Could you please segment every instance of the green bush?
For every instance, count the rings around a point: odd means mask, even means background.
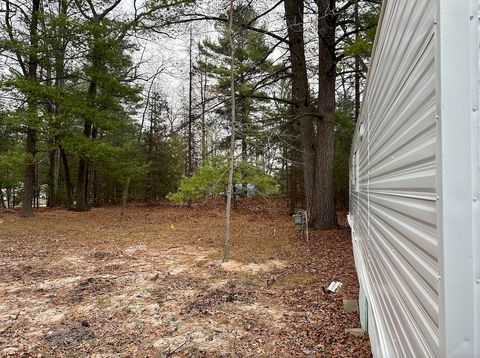
[[[180,203],[191,201],[196,201],[211,196],[216,196],[225,191],[227,185],[229,165],[227,160],[223,158],[214,157],[201,167],[190,177],[185,177],[181,180],[179,189],[176,193],[171,193],[166,197],[173,201]],[[255,189],[264,195],[273,195],[278,193],[279,189],[278,184],[272,176],[268,175],[260,168],[245,162],[237,162],[234,173],[234,182],[246,185],[248,183],[255,185]]]
[[[19,185],[23,178],[23,173],[24,167],[28,161],[29,157],[26,153],[21,151],[20,148],[15,148],[1,154],[0,155],[0,186],[4,188],[11,188],[15,187]]]

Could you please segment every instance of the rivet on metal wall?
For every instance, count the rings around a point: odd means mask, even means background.
[[[480,278],[477,278],[476,281],[477,284],[480,284]]]

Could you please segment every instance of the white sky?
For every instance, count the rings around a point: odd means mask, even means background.
[[[183,106],[188,104],[189,51],[190,36],[188,30],[192,27],[193,41],[193,54],[194,62],[198,51],[196,43],[208,37],[214,38],[218,35],[213,21],[201,21],[178,25],[164,31],[174,33],[173,37],[168,37],[164,35],[155,35],[149,40],[140,42],[146,49],[135,54],[136,59],[142,58],[146,63],[142,65],[142,72],[152,75],[162,66],[163,72],[155,79],[161,90],[169,97],[169,101],[173,107],[173,112],[180,112]],[[227,10],[226,1],[210,0],[197,1],[195,12],[215,16]],[[270,31],[282,31],[285,26],[283,15],[283,5],[280,5],[271,13],[261,20],[266,23]],[[254,2],[254,5],[259,13],[263,12],[276,2],[272,0]],[[133,0],[122,0],[122,11],[131,12],[133,8]],[[283,51],[277,51],[272,56],[279,56]],[[266,37],[267,42],[271,40],[267,35]],[[148,90],[148,84],[144,85]]]

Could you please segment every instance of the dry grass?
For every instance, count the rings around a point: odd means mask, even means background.
[[[347,228],[314,234],[309,245],[299,240],[289,217],[276,207],[267,209],[252,202],[233,216],[233,245],[231,249],[231,262],[223,265],[220,260],[223,231],[223,210],[220,205],[199,206],[189,209],[181,207],[151,207],[129,206],[122,217],[120,208],[101,208],[82,213],[59,210],[42,210],[33,219],[21,219],[11,213],[1,216],[0,231],[0,351],[3,355],[63,356],[84,355],[208,357],[281,356],[357,357],[370,356],[368,338],[349,337],[343,329],[359,326],[357,315],[342,311],[342,298],[355,298],[358,290]],[[345,284],[337,295],[326,295],[321,288],[334,279],[340,279]]]

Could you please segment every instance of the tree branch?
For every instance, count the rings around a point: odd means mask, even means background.
[[[10,14],[10,1],[6,0],[6,5],[5,20],[7,31],[10,41],[14,43],[16,41],[13,34],[13,28],[11,23]],[[22,70],[23,75],[26,76],[28,75],[28,71],[25,62],[24,62],[18,49],[14,49],[13,51],[15,54],[18,62]]]
[[[166,22],[167,25],[173,24],[177,24],[186,23],[197,21],[210,20],[228,23],[228,19],[216,16],[209,16],[209,15],[193,13],[194,14],[186,14],[186,16],[192,16],[189,18],[177,20],[171,20]],[[286,38],[269,31],[256,27],[247,24],[237,23],[233,23],[237,26],[240,26],[247,29],[260,33],[267,35],[283,43],[287,44],[290,42]]]

